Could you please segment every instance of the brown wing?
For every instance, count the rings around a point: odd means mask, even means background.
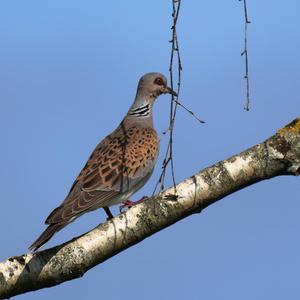
[[[134,127],[130,128],[125,132],[120,126],[115,132],[105,138],[96,148],[83,169],[75,181],[71,189],[69,194],[61,205],[52,212],[46,220],[46,224],[65,222],[79,216],[84,212],[105,206],[109,206],[110,202],[115,198],[135,188],[147,175],[151,174],[158,155],[159,145],[159,141],[155,130],[148,128],[142,128]]]

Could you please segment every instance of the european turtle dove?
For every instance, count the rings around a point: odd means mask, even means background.
[[[159,73],[148,73],[140,78],[135,99],[127,114],[116,129],[99,143],[73,184],[69,193],[61,205],[54,209],[45,221],[48,227],[29,248],[35,251],[50,239],[55,233],[80,216],[85,213],[100,208],[104,208],[109,218],[113,217],[109,209],[110,206],[122,203],[128,203],[128,198],[142,187],[150,177],[153,171],[159,152],[159,141],[158,136],[153,126],[152,110],[154,102],[159,95],[167,93],[175,95],[177,94],[167,86],[167,81],[165,76]]]

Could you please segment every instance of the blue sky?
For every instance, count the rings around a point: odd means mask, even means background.
[[[1,231],[0,260],[26,252],[27,248],[44,228],[43,222],[47,216],[64,198],[72,183],[96,144],[117,126],[134,98],[138,79],[144,73],[158,71],[168,75],[170,47],[171,1],[83,1],[69,0],[27,1],[3,0],[0,4],[0,67],[1,195],[0,225]],[[231,195],[206,209],[199,215],[192,216],[153,236],[89,271],[84,277],[55,287],[19,296],[18,299],[83,299],[161,299],[298,299],[300,295],[299,178],[281,177],[257,184]],[[183,65],[181,101],[207,122],[202,126],[183,111],[179,111],[176,126],[174,150],[177,182],[204,168],[266,139],[278,129],[299,115],[300,21],[298,14],[300,7],[299,1],[249,1],[249,52],[251,95],[251,112],[243,111],[245,97],[244,62],[240,55],[243,48],[243,7],[240,1],[183,1],[178,30]],[[82,217],[59,233],[46,246],[50,247],[84,233],[104,220],[105,214],[99,210]],[[155,126],[161,137],[161,155],[168,141],[161,133],[168,127],[169,98],[162,95],[155,105]],[[152,192],[160,170],[159,166],[145,188],[136,194],[135,199]]]

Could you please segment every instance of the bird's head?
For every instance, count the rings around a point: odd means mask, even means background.
[[[147,97],[152,98],[154,101],[159,95],[168,93],[172,95],[177,96],[176,92],[171,89],[171,88],[167,86],[167,80],[165,76],[163,74],[154,72],[152,73],[148,73],[142,76],[139,81],[138,88],[138,92]]]

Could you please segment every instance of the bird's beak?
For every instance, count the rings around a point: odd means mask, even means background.
[[[163,93],[168,93],[176,97],[177,95],[177,93],[169,87],[167,86],[166,85],[163,89]]]

